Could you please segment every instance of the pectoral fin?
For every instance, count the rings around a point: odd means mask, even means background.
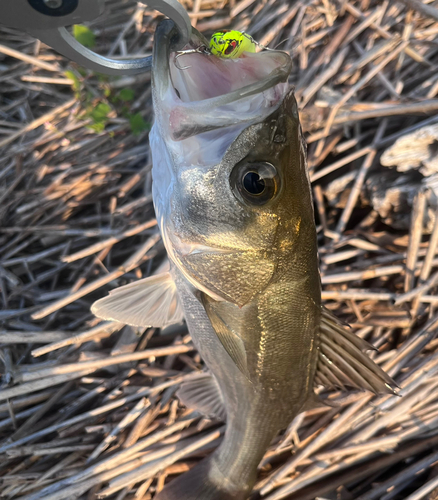
[[[201,300],[212,325],[221,343],[240,371],[249,379],[249,376],[247,362],[247,356],[244,343],[240,336],[237,335],[222,317],[215,306],[216,302],[207,295],[203,293],[201,295]]]
[[[195,409],[208,417],[213,417],[223,421],[226,421],[226,412],[222,395],[220,388],[215,378],[210,373],[203,373],[192,378],[182,383],[180,388],[177,392],[177,396],[183,404],[189,408]]]
[[[180,305],[175,284],[170,273],[166,272],[143,279],[118,288],[110,292],[110,295],[97,301],[92,305],[91,310],[97,317],[108,320],[118,321],[132,326],[147,327],[162,327],[183,321],[183,312]]]
[[[341,389],[348,387],[370,391],[376,394],[396,394],[395,389],[397,387],[393,380],[373,361],[361,351],[373,349],[373,347],[365,341],[346,329],[338,319],[323,307],[321,319],[319,355],[315,377],[315,383],[330,389],[336,388]]]

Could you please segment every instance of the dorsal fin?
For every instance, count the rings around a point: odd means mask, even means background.
[[[179,302],[176,286],[169,272],[158,274],[112,290],[109,295],[97,301],[92,305],[91,310],[98,318],[117,321],[133,326],[162,328],[168,325],[178,323],[183,320],[183,312]]]
[[[372,360],[362,351],[374,349],[369,343],[357,336],[346,328],[342,324],[330,311],[323,307],[321,318],[319,353],[315,378],[315,384],[323,386],[328,389],[340,389],[351,388],[370,391],[376,394],[396,394],[395,390],[397,386],[393,380]]]

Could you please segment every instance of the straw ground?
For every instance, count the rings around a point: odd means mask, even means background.
[[[183,324],[161,331],[138,331],[114,322],[100,322],[89,313],[90,304],[114,287],[151,274],[165,257],[152,208],[148,131],[152,118],[150,76],[107,78],[83,71],[40,43],[7,27],[0,28],[0,367],[0,497],[10,499],[149,499],[177,474],[183,473],[220,443],[224,424],[208,420],[179,404],[174,394],[182,380],[203,367]],[[390,499],[437,499],[438,484],[438,322],[437,309],[438,259],[436,252],[438,236],[436,160],[438,133],[438,7],[434,1],[319,0],[309,1],[187,0],[185,4],[196,27],[207,35],[219,27],[245,30],[263,45],[289,50],[295,61],[290,81],[295,86],[308,145],[309,169],[314,191],[324,302],[358,334],[375,345],[374,359],[397,380],[403,397],[347,393],[331,393],[334,406],[310,411],[297,417],[272,444],[261,464],[254,498],[355,500]],[[125,57],[149,54],[159,14],[131,1],[111,0],[104,18],[77,33],[99,53]]]

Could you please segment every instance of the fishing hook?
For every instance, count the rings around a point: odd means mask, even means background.
[[[195,49],[189,49],[181,51],[176,51],[176,54],[174,58],[174,63],[176,68],[180,70],[185,70],[190,68],[192,66],[180,66],[177,63],[178,58],[184,55],[192,53],[196,53],[206,55],[211,55],[211,51],[204,45],[201,45],[201,46]]]

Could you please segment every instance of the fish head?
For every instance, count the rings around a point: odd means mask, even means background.
[[[194,287],[216,299],[229,301],[242,307],[270,284],[283,254],[292,251],[298,238],[303,220],[303,204],[312,206],[296,102],[287,82],[291,67],[290,55],[280,51],[268,51],[255,54],[249,53],[238,59],[224,59],[200,53],[207,42],[195,29],[187,52],[177,58],[171,48],[172,24],[167,22],[157,30],[152,78],[155,120],[150,139],[153,159],[153,188],[155,209],[166,248],[172,261]],[[313,212],[308,218],[314,229]]]

